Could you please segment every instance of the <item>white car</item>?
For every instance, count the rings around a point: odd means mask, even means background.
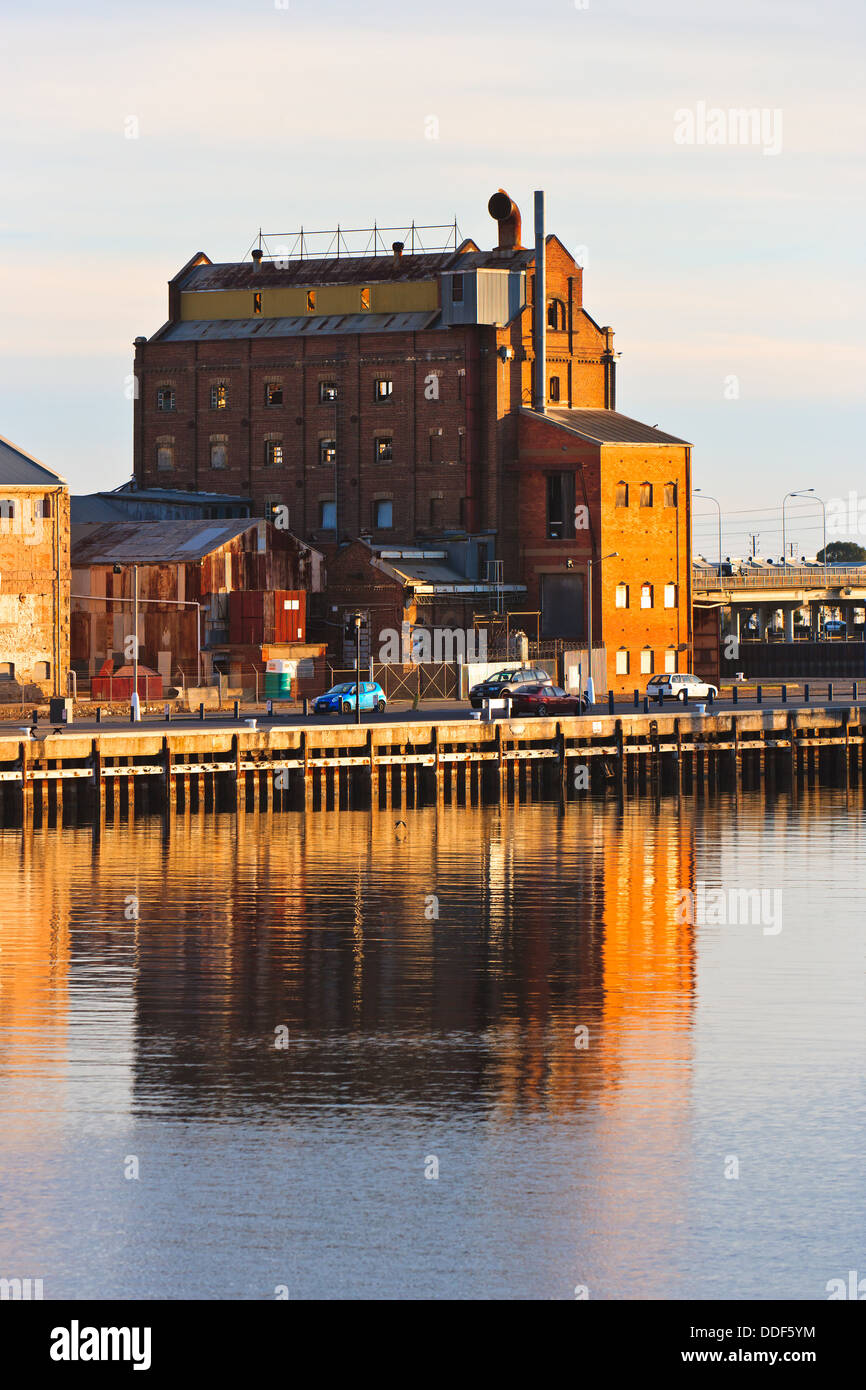
[[[646,692],[650,699],[657,698],[661,691],[664,699],[676,699],[683,703],[687,701],[707,699],[712,693],[713,699],[717,699],[719,694],[718,687],[703,681],[695,675],[684,673],[670,673],[654,676],[648,681]]]

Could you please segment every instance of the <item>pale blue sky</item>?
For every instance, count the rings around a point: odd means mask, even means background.
[[[116,486],[131,473],[131,406],[124,389],[136,333],[152,334],[166,318],[166,281],[195,250],[225,261],[245,254],[257,229],[458,220],[462,232],[489,246],[496,236],[485,201],[500,184],[516,197],[530,233],[533,188],[546,189],[549,227],[571,248],[586,247],[585,302],[593,317],[617,331],[620,409],[693,441],[696,483],[721,497],[726,513],[725,552],[743,554],[746,533],[759,530],[764,554],[779,554],[779,507],[785,490],[814,485],[826,499],[865,489],[863,446],[864,51],[863,9],[852,1],[666,0],[655,4],[562,0],[347,4],[340,0],[226,0],[122,5],[85,2],[6,11],[0,74],[3,198],[0,226],[0,432],[65,474],[76,491]],[[677,113],[699,105],[781,112],[781,152],[765,155],[761,145],[677,144]],[[793,506],[789,533],[807,553],[820,545],[819,514]],[[697,529],[698,548],[715,554],[716,510],[704,507]],[[439,139],[424,138],[429,116],[439,120]],[[138,139],[125,138],[129,116],[138,120]],[[739,398],[725,398],[730,377],[737,377]]]

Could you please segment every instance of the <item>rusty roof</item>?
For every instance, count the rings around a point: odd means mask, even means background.
[[[119,563],[186,563],[198,561],[247,531],[256,528],[257,522],[248,518],[211,521],[203,519],[186,520],[79,523],[71,526],[71,563],[73,567]]]
[[[583,408],[561,409],[548,407],[544,415],[540,417],[537,412],[524,410],[538,419],[545,420],[594,443],[649,444],[658,445],[671,444],[688,446],[689,442],[664,432],[613,410]]]
[[[529,250],[503,251],[496,249],[486,251],[457,249],[443,252],[404,254],[397,262],[391,254],[377,256],[308,258],[277,262],[263,260],[257,270],[253,262],[196,264],[179,272],[174,281],[184,292],[339,284],[360,284],[431,279],[444,272],[482,268],[519,269],[534,260],[534,252]]]

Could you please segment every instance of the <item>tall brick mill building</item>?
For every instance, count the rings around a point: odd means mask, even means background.
[[[594,640],[607,646],[609,685],[620,690],[643,684],[651,670],[687,669],[691,659],[690,448],[686,442],[617,412],[613,330],[599,325],[583,306],[583,270],[557,236],[544,234],[544,195],[536,194],[534,247],[522,246],[520,212],[502,189],[487,204],[498,226],[498,245],[490,251],[454,235],[446,250],[422,251],[371,232],[367,255],[347,254],[339,231],[332,235],[328,255],[312,255],[302,233],[274,250],[260,238],[249,262],[216,265],[200,251],[169,282],[168,320],[150,339],[136,338],[135,481],[140,488],[171,487],[250,498],[254,516],[286,507],[285,525],[327,554],[362,536],[375,547],[437,548],[456,535],[471,536],[481,608],[494,578],[526,590],[511,607],[540,611],[541,636],[587,640],[587,562],[617,553],[594,567]]]

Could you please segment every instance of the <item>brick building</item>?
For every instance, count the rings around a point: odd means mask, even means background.
[[[259,515],[284,506],[291,529],[332,557],[339,547],[365,535],[375,547],[439,544],[458,534],[477,538],[477,581],[492,577],[487,564],[500,561],[497,578],[528,589],[547,636],[577,638],[586,630],[586,566],[608,548],[618,549],[629,602],[608,589],[613,570],[595,570],[600,587],[593,636],[608,647],[611,685],[626,688],[648,665],[663,670],[675,646],[680,667],[689,664],[689,448],[684,442],[617,413],[613,330],[599,325],[583,306],[583,270],[558,237],[544,233],[543,195],[537,195],[534,249],[522,246],[520,211],[501,189],[487,205],[498,226],[498,245],[487,251],[468,239],[442,250],[413,253],[396,241],[389,252],[370,229],[375,254],[345,255],[335,232],[336,254],[309,256],[302,236],[277,256],[258,246],[247,264],[214,264],[200,251],[169,282],[168,321],[149,339],[137,337],[134,469],[138,489],[173,488],[248,497]],[[570,522],[579,504],[588,509],[576,530]],[[621,485],[629,489],[628,505],[616,505]]]
[[[44,695],[65,693],[70,643],[69,494],[65,479],[5,439],[0,438],[0,701],[32,700]]]

